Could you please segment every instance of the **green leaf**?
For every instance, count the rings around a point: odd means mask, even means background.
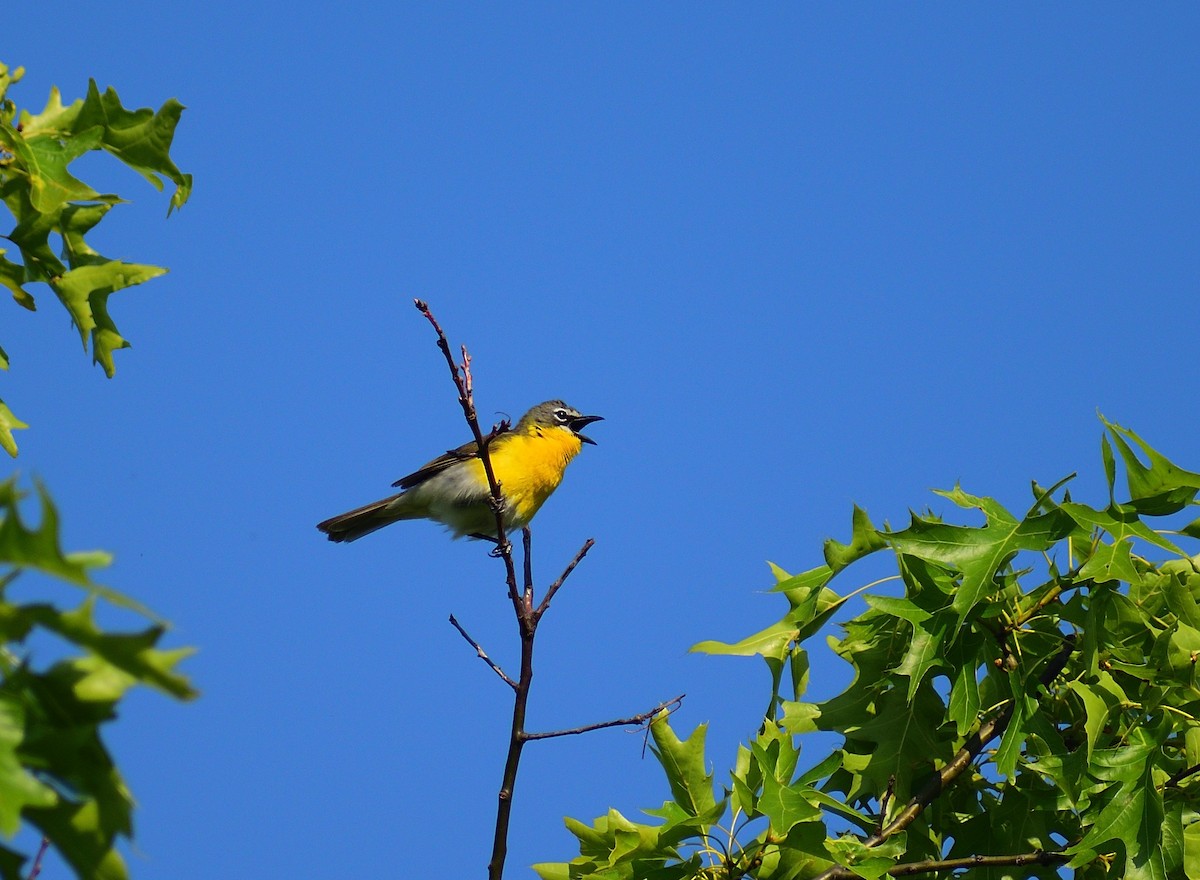
[[[973,652],[963,649],[964,642],[960,640],[952,651],[954,655],[949,663],[954,671],[948,706],[949,715],[955,724],[958,735],[964,737],[975,728],[982,705],[977,674],[977,661]]]
[[[774,845],[765,847],[762,851],[760,869],[750,876],[764,880],[784,880],[788,878],[799,878],[814,877],[833,865],[825,848],[826,834],[823,824],[818,821],[795,825],[785,838]],[[724,880],[720,874],[714,873],[709,875],[695,874],[688,875],[688,880],[700,880],[701,877]]]
[[[885,538],[872,524],[866,512],[855,504],[852,516],[852,533],[850,543],[844,544],[829,538],[824,544],[824,556],[827,564],[834,574],[860,559],[887,546]]]
[[[1183,829],[1183,864],[1185,876],[1191,880],[1195,878],[1200,878],[1200,822],[1194,822]]]
[[[1194,538],[1200,538],[1200,517],[1184,526],[1179,530],[1181,534]]]
[[[42,511],[41,523],[37,530],[27,529],[22,523],[18,509],[19,496],[15,478],[10,478],[0,483],[0,541],[0,562],[23,568],[33,568],[80,586],[93,586],[84,564],[64,554],[59,543],[57,510],[43,487],[38,487]]]
[[[789,733],[798,734],[809,733],[820,729],[815,720],[820,717],[821,712],[819,707],[815,704],[797,701],[783,701],[782,706],[782,712],[779,722]]]
[[[107,300],[112,293],[165,274],[166,270],[160,267],[111,261],[100,264],[85,265],[72,269],[50,285],[66,307],[86,346],[89,334],[92,342],[93,360],[101,364],[107,376],[112,377],[116,371],[111,354],[114,350],[129,347],[129,343],[118,332],[108,313]]]
[[[874,715],[847,732],[848,746],[863,750],[858,753],[847,752],[843,762],[845,768],[858,777],[853,791],[846,793],[851,797],[863,794],[877,795],[887,790],[892,779],[897,800],[907,800],[912,790],[913,780],[933,770],[936,764],[950,759],[949,739],[939,722],[945,715],[945,707],[927,680],[919,687],[915,698],[909,699],[903,689],[891,688],[878,699]],[[823,712],[820,721],[827,720]]]
[[[707,816],[714,811],[716,804],[713,792],[712,775],[705,772],[704,743],[707,725],[700,724],[686,740],[680,741],[670,726],[664,713],[651,724],[651,732],[654,742],[653,752],[663,767],[676,802],[691,816]]]
[[[897,551],[928,561],[955,566],[962,574],[962,584],[953,596],[952,604],[958,616],[956,631],[973,608],[985,597],[1001,569],[1021,550],[1041,552],[1072,531],[1075,525],[1068,517],[1056,510],[1018,520],[993,499],[970,495],[957,487],[950,492],[938,492],[961,506],[978,508],[986,515],[986,525],[978,528],[952,525],[914,516],[908,529],[887,534],[888,541]]]
[[[1195,629],[1200,629],[1200,607],[1189,582],[1195,581],[1200,582],[1200,577],[1182,572],[1175,572],[1165,576],[1162,581],[1163,593],[1167,607],[1182,622]]]
[[[17,752],[24,737],[24,711],[19,703],[0,693],[0,833],[11,838],[20,827],[21,811],[27,807],[47,807],[56,803],[57,797],[53,790],[39,781],[24,768]]]
[[[17,446],[12,431],[28,428],[27,424],[18,419],[4,403],[0,400],[0,445],[12,458],[17,456]]]
[[[1068,688],[1079,696],[1084,706],[1086,719],[1084,724],[1087,745],[1086,754],[1089,762],[1101,733],[1108,719],[1110,711],[1118,705],[1109,692],[1103,689],[1093,687],[1080,681],[1073,681],[1068,684]]]
[[[91,880],[127,880],[128,874],[123,859],[113,847],[113,835],[103,828],[101,812],[95,800],[74,803],[63,800],[55,807],[44,809],[30,809],[27,814],[33,824],[52,840],[56,849],[81,877]]]
[[[789,645],[806,637],[820,628],[839,606],[841,601],[834,592],[823,585],[833,576],[829,566],[822,566],[810,571],[778,581],[772,591],[783,592],[791,607],[783,619],[736,643],[727,643],[713,640],[703,641],[692,646],[689,651],[717,655],[750,656],[758,655],[781,664],[789,657]],[[782,570],[772,566],[778,576]],[[778,666],[774,671],[778,678]]]
[[[1101,437],[1102,443],[1102,460],[1108,491],[1110,507],[1115,506],[1115,494],[1114,496],[1116,466],[1113,452],[1107,434],[1102,433]]]
[[[858,874],[868,880],[876,880],[887,873],[905,853],[907,842],[907,834],[903,832],[894,835],[875,847],[869,847],[856,837],[847,834],[826,842],[826,849],[837,863],[851,867]]]
[[[25,275],[23,267],[10,261],[2,255],[7,251],[0,247],[0,284],[8,288],[17,304],[31,311],[36,311],[36,306],[33,296],[24,289]],[[8,369],[7,358],[4,358],[3,368]]]
[[[119,607],[133,611],[153,620],[159,620],[148,608],[117,591],[97,583],[90,578],[88,570],[109,565],[111,560],[107,553],[96,552],[64,554],[59,543],[57,510],[45,489],[39,485],[38,490],[42,511],[41,523],[36,530],[27,529],[22,522],[18,508],[20,497],[14,477],[0,483],[0,563],[6,563],[17,569],[32,568],[79,586]]]
[[[145,108],[130,110],[123,107],[116,92],[110,87],[102,95],[93,79],[74,126],[76,132],[92,125],[102,127],[102,142],[105,149],[139,173],[161,191],[164,186],[159,175],[165,176],[175,184],[176,188],[171,198],[169,210],[179,208],[188,200],[192,186],[192,176],[181,172],[170,158],[169,152],[184,106],[175,99],[167,100],[157,112]]]
[[[945,644],[950,632],[953,622],[946,614],[939,614],[921,623],[913,624],[913,634],[908,649],[900,663],[895,667],[895,672],[908,677],[909,681],[907,692],[909,701],[914,698],[917,690],[930,670],[947,666],[944,658]]]
[[[1134,432],[1100,417],[1111,433],[1124,462],[1131,502],[1138,510],[1156,516],[1167,515],[1177,512],[1193,501],[1200,490],[1200,475],[1178,467],[1151,447]],[[1127,440],[1136,444],[1148,458],[1149,466],[1143,464]]]
[[[67,166],[81,155],[99,147],[102,133],[99,129],[77,133],[75,137],[65,138],[34,131],[17,132],[6,126],[0,126],[0,146],[13,154],[19,167],[28,175],[31,204],[41,214],[52,214],[69,201],[95,199],[100,194],[68,173]]]
[[[786,619],[774,624],[736,643],[726,643],[714,640],[702,641],[692,646],[689,652],[731,656],[753,656],[757,655],[782,660],[786,657],[788,647],[798,634],[798,627]]]
[[[1005,729],[995,756],[995,771],[1012,780],[1027,731],[1027,724],[1032,713],[1036,708],[1036,702],[1017,692],[1013,698],[1013,707],[1009,722]]]
[[[102,632],[94,623],[95,596],[89,596],[76,610],[64,612],[45,604],[23,606],[24,613],[41,626],[92,652],[93,656],[74,661],[75,669],[83,675],[76,684],[76,692],[81,699],[115,701],[134,682],[151,686],[180,699],[193,699],[197,694],[185,677],[175,671],[175,666],[184,658],[194,653],[194,649],[186,648],[163,651],[155,647],[164,633],[164,626],[153,626],[141,632],[112,634]]]
[[[1136,538],[1182,556],[1186,555],[1179,547],[1141,522],[1136,511],[1131,508],[1111,507],[1104,512],[1080,503],[1064,501],[1058,507],[1084,529],[1106,532],[1114,539],[1109,543],[1098,542],[1094,551],[1080,571],[1080,577],[1098,580],[1119,580],[1136,584],[1142,578],[1131,560],[1132,540]]]
[[[769,820],[773,834],[783,835],[790,831],[794,826],[803,822],[810,822],[821,816],[821,810],[810,801],[804,788],[791,786],[768,775],[764,780],[763,792],[758,802],[758,808]]]
[[[920,624],[932,617],[932,612],[925,610],[909,599],[878,596],[868,594],[863,597],[868,606],[879,611],[905,620],[913,624]]]

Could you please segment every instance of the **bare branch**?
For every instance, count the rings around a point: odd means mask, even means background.
[[[51,843],[49,836],[43,836],[39,849],[35,857],[29,874],[27,880],[35,880],[41,873],[43,859]]]
[[[516,691],[519,685],[509,677],[487,654],[482,648],[465,630],[458,622],[452,613],[449,617],[449,621],[459,632],[468,643],[475,649],[477,656],[487,664],[502,680]]]
[[[661,703],[647,711],[631,717],[602,722],[569,729],[555,731],[523,734],[525,740],[535,740],[582,734],[596,730],[622,726],[641,726],[649,723],[662,711],[674,712],[680,705],[687,694],[681,694],[673,699]]]
[[[485,439],[479,427],[474,400],[469,351],[462,347],[463,363],[461,368],[455,362],[444,333],[426,303],[416,298],[415,306],[431,324],[437,335],[438,345],[446,361],[459,396],[464,415],[475,441],[490,490],[490,505],[494,513],[496,526],[496,544],[495,551],[504,562],[508,592],[519,626],[522,642],[520,676],[514,689],[515,697],[509,747],[498,798],[498,805],[492,855],[488,868],[490,880],[501,880],[507,853],[507,838],[511,815],[512,795],[524,741],[522,737],[528,696],[532,678],[532,658],[533,636],[536,625],[519,595],[511,542],[507,539],[504,521],[505,500],[491,464],[489,444],[500,429],[496,429]]]
[[[445,334],[425,301],[415,298],[414,305],[431,324],[437,336],[437,344],[446,361],[458,393],[465,418],[476,442],[480,457],[490,488],[497,527],[497,546],[509,563],[512,593],[516,592],[515,571],[511,571],[511,547],[506,539],[503,518],[504,497],[494,473],[488,452],[488,446],[499,430],[494,429],[485,440],[479,425],[473,398],[473,380],[470,370],[470,357],[465,345],[462,346],[463,362],[461,366],[455,362]]]
[[[549,586],[545,595],[534,613],[535,622],[539,621],[549,607],[551,600],[569,576],[594,545],[594,539],[588,538],[557,580]]]

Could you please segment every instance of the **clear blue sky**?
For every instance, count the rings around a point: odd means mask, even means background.
[[[710,755],[720,779],[763,708],[767,677],[757,663],[687,654],[697,640],[739,638],[777,618],[766,559],[796,572],[819,564],[822,539],[847,534],[852,502],[894,525],[955,482],[1024,509],[1029,484],[1081,470],[1079,492],[1100,501],[1097,411],[1138,431],[1186,467],[1200,468],[1195,406],[1200,214],[1200,13],[1194,5],[748,7],[743,4],[302,5],[214,3],[14,4],[4,11],[0,59],[29,71],[11,97],[39,109],[53,83],[74,99],[92,76],[138,107],[177,97],[187,106],[174,153],[196,182],[192,202],[165,222],[166,199],[114,162],[80,162],[80,176],[130,197],[97,231],[102,252],[171,267],[170,276],[112,297],[111,312],[135,348],[118,353],[115,381],[89,365],[48,291],[36,316],[10,307],[2,340],[13,361],[2,395],[27,422],[18,469],[44,479],[61,505],[68,547],[111,549],[118,560],[103,580],[144,600],[176,623],[172,643],[200,646],[187,668],[205,696],[189,706],[138,694],[109,735],[138,803],[135,878],[484,876],[511,697],[445,621],[452,611],[500,663],[513,667],[517,640],[498,565],[479,544],[447,541],[433,524],[403,524],[346,547],[324,542],[316,521],[387,493],[390,482],[467,436],[444,365],[410,299],[426,297],[454,340],[472,348],[481,413],[513,413],[552,396],[607,417],[535,524],[535,569],[545,584],[589,536],[598,544],[555,603],[541,631],[530,727],[558,728],[634,713],[686,691],[679,729],[710,721]],[[529,746],[517,790],[509,876],[533,876],[522,866],[575,854],[560,818],[658,806],[670,794],[637,735],[614,731]],[[835,660],[815,663],[817,694],[845,680]]]

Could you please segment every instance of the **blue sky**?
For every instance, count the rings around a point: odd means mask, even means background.
[[[306,5],[213,3],[25,4],[6,10],[0,60],[29,72],[9,96],[39,110],[52,84],[81,97],[90,75],[137,107],[176,97],[188,106],[174,146],[178,164],[196,177],[192,202],[165,222],[166,199],[117,164],[86,157],[78,175],[127,197],[93,236],[101,252],[171,267],[168,277],[112,297],[111,312],[133,348],[119,353],[114,381],[89,364],[48,290],[36,316],[10,309],[2,341],[12,360],[2,396],[29,423],[16,469],[45,480],[60,505],[68,547],[110,549],[118,560],[104,578],[174,620],[173,643],[200,647],[186,667],[205,696],[184,706],[149,693],[134,697],[109,737],[140,805],[131,867],[136,878],[395,876],[399,864],[453,878],[484,874],[510,712],[509,694],[445,621],[452,612],[501,664],[514,668],[517,642],[499,566],[479,544],[449,541],[430,523],[402,524],[347,547],[326,543],[316,521],[388,493],[389,483],[467,436],[444,365],[410,299],[427,298],[453,340],[473,351],[479,408],[487,419],[554,397],[607,417],[535,523],[535,571],[546,584],[589,536],[598,542],[542,624],[529,726],[546,730],[631,714],[685,691],[678,729],[709,721],[710,755],[720,779],[761,714],[768,678],[755,662],[688,655],[695,641],[740,638],[779,616],[766,559],[796,572],[818,564],[824,538],[847,536],[852,503],[895,525],[954,482],[1025,509],[1029,484],[1081,471],[1078,493],[1100,503],[1099,410],[1199,470],[1194,408],[1200,178],[1197,165],[1200,13],[1193,7],[831,4],[750,9],[736,4]],[[614,731],[529,746],[516,794],[509,877],[575,853],[560,818],[655,807],[670,793],[637,735]],[[832,659],[813,663],[817,695],[845,681]]]

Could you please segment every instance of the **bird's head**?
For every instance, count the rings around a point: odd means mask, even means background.
[[[595,441],[581,433],[581,429],[594,422],[603,420],[603,416],[593,415],[584,415],[560,400],[552,400],[540,404],[528,411],[521,419],[517,426],[518,431],[531,430],[536,427],[559,428],[570,431],[583,442],[595,445]]]

